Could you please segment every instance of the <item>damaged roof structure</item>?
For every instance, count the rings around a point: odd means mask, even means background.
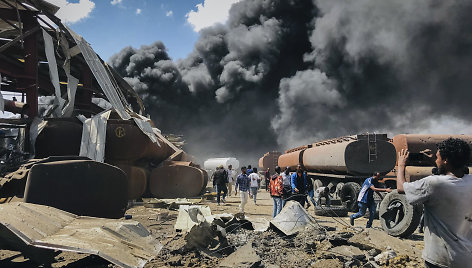
[[[21,95],[21,100],[7,100],[0,96],[0,109],[17,114],[16,119],[0,119],[0,127],[17,129],[17,135],[11,141],[15,158],[4,161],[10,164],[0,170],[2,177],[15,170],[30,158],[46,158],[52,156],[82,156],[98,162],[104,162],[122,169],[128,180],[128,199],[135,199],[140,197],[148,190],[153,196],[165,198],[186,197],[196,196],[205,189],[208,178],[206,172],[193,163],[192,158],[173,143],[169,141],[146,115],[142,101],[130,85],[99,57],[83,38],[61,22],[54,14],[59,8],[43,0],[0,0],[0,92],[11,92]]]
[[[45,0],[0,0],[0,110],[15,114],[10,118],[0,118],[0,203],[9,203],[0,205],[0,242],[7,241],[23,253],[38,252],[31,247],[95,254],[117,265],[124,267],[141,267],[158,253],[161,247],[145,228],[136,222],[119,220],[127,209],[128,200],[134,200],[144,196],[164,198],[191,197],[197,196],[205,190],[208,180],[208,174],[193,162],[193,158],[181,149],[183,143],[180,138],[173,137],[175,143],[167,139],[148,117],[140,97],[122,77],[97,55],[84,38],[62,23],[55,15],[59,8]],[[13,94],[17,99],[4,98]]]

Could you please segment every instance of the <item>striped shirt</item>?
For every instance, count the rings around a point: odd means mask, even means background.
[[[250,187],[250,181],[249,177],[245,174],[241,174],[237,177],[236,182],[235,189],[238,189],[238,185],[241,192],[248,192]]]

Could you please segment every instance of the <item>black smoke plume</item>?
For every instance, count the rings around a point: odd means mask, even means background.
[[[227,25],[218,25],[202,30],[193,52],[185,59],[175,63],[170,59],[163,44],[159,42],[136,49],[127,47],[110,59],[110,63],[133,87],[144,99],[148,112],[163,132],[183,133],[187,141],[187,151],[201,158],[231,155],[252,163],[266,151],[289,148],[321,139],[364,132],[387,132],[392,136],[399,133],[470,131],[469,103],[471,98],[472,67],[472,1],[454,1],[424,0],[417,1],[337,0],[321,1],[299,0],[244,0],[233,5]]]

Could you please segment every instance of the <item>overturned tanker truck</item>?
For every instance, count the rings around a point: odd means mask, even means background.
[[[340,199],[349,211],[357,211],[357,196],[360,190],[362,182],[375,172],[386,174],[394,168],[396,161],[396,155],[395,148],[388,138],[386,134],[364,134],[360,135],[348,136],[326,140],[288,150],[278,158],[278,165],[282,167],[288,167],[293,171],[299,163],[306,169],[308,175],[313,181],[314,189],[323,186],[327,186],[335,197]]]
[[[6,100],[0,95],[0,110],[17,114],[12,118],[0,118],[0,203],[20,199],[27,202],[51,206],[80,215],[116,218],[122,217],[128,201],[146,196],[168,198],[198,196],[205,188],[208,180],[207,173],[193,162],[192,158],[168,140],[147,116],[141,100],[132,87],[98,56],[83,38],[61,22],[55,15],[59,8],[44,0],[1,0],[0,6],[0,90],[5,95],[15,95],[18,100]]]

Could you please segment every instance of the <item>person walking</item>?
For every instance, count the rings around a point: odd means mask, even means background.
[[[215,188],[217,195],[217,204],[220,205],[221,196],[221,192],[223,192],[222,198],[222,202],[225,203],[225,199],[228,191],[226,185],[228,181],[228,175],[226,171],[223,166],[224,165],[220,165],[213,175],[213,185]]]
[[[405,170],[409,152],[403,149],[399,152],[398,159],[397,182],[397,191],[405,194],[407,201],[412,205],[424,204],[424,248],[422,256],[425,262],[425,267],[429,268],[442,267],[449,267],[460,268],[471,267],[472,259],[472,175],[467,175],[465,169],[470,162],[471,148],[465,140],[450,138],[438,144],[435,163],[437,167],[439,175],[432,175],[413,182],[405,182]]]
[[[393,191],[389,188],[383,189],[385,188],[377,188],[374,186],[378,181],[381,177],[379,172],[375,172],[372,177],[367,178],[364,182],[357,198],[359,210],[357,213],[350,216],[350,224],[354,226],[354,220],[365,215],[367,209],[369,209],[369,219],[366,225],[366,228],[371,228],[375,216],[376,208],[376,204],[373,195],[374,191],[377,192],[389,192]]]
[[[275,172],[276,172],[271,178],[269,184],[270,194],[273,200],[273,218],[280,213],[280,212],[282,208],[282,200],[283,184],[282,177],[280,174],[281,168],[278,166],[275,167]]]
[[[289,200],[292,194],[291,182],[290,167],[286,167],[283,173],[281,174],[283,183],[282,205],[282,207],[284,207],[286,202]]]
[[[234,183],[236,179],[236,171],[232,169],[232,165],[229,165],[228,168],[227,172],[228,174],[228,181],[227,186],[228,192],[228,196],[231,196],[232,192],[232,190]]]
[[[237,177],[235,187],[235,194],[237,195],[239,188],[240,193],[241,203],[239,207],[240,211],[240,212],[244,213],[244,208],[247,202],[249,197],[250,181],[246,173],[246,167],[242,166],[244,167],[241,167],[241,171],[242,173]]]
[[[265,185],[266,191],[269,191],[269,187],[271,176],[270,172],[270,168],[267,168],[267,169],[264,176],[265,176]]]
[[[303,170],[302,166],[299,164],[296,171],[291,177],[292,194],[294,195],[293,200],[295,200],[299,202],[302,207],[304,207],[306,198],[307,182],[307,177]]]
[[[257,193],[259,188],[259,184],[261,179],[257,172],[257,168],[253,168],[253,172],[249,175],[250,182],[251,182],[250,186],[251,190],[251,193],[250,193],[254,201],[254,204],[257,205],[256,201],[257,197]]]

